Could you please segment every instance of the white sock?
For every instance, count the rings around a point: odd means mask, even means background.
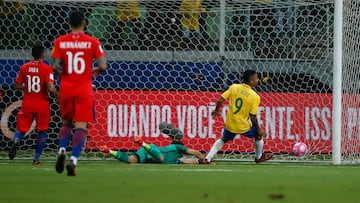
[[[263,149],[264,143],[263,139],[259,140],[255,140],[255,157],[256,159],[260,159],[261,158]]]
[[[76,165],[77,165],[78,158],[74,156],[70,156],[72,157],[70,158],[75,166]]]
[[[116,157],[117,151],[109,150],[109,154],[115,157]]]
[[[66,151],[66,148],[64,147],[60,147],[58,153],[58,154],[62,154],[63,151],[65,155]]]
[[[217,153],[224,145],[224,143],[222,139],[218,139],[214,144],[211,149],[207,156],[206,157],[206,158],[209,162],[212,161],[213,158]]]

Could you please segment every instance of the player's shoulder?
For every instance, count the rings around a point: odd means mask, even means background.
[[[31,60],[26,62],[20,67],[20,71],[23,70],[23,71],[31,67],[34,67],[34,62],[35,61]]]
[[[232,84],[229,88],[229,90],[233,91],[237,91],[239,89],[243,88],[243,85],[241,84]]]
[[[43,62],[39,63],[39,67],[40,65],[42,69],[48,71],[52,71],[52,70],[51,66],[46,63],[42,61]]]
[[[249,94],[253,96],[255,98],[260,98],[259,94],[252,88],[246,84],[238,84],[238,88],[240,88],[244,91],[245,91]]]
[[[92,41],[98,41],[100,40],[96,37],[85,33],[86,34],[84,34],[81,36],[83,40]]]
[[[25,68],[31,66],[33,62],[34,61],[28,61],[24,63],[21,67],[21,68]]]
[[[21,65],[19,71],[19,72],[23,72],[27,70],[25,69],[29,69],[27,68],[30,67],[31,62],[30,64],[31,61],[28,61],[30,62],[27,62]]]
[[[255,91],[254,92],[254,96],[259,99],[260,99],[260,95]]]
[[[251,93],[254,99],[260,99],[260,95],[253,89],[251,87]]]
[[[252,88],[249,86],[245,84],[244,85],[245,89],[251,94],[254,96],[259,96],[257,92]]]
[[[65,35],[58,36],[55,40],[55,42],[58,42],[66,40],[70,35],[71,34],[63,34]]]
[[[232,88],[239,88],[243,86],[243,84],[233,84],[229,87]]]
[[[96,47],[100,45],[101,44],[99,39],[93,36],[90,36],[92,40],[94,46],[96,46]]]

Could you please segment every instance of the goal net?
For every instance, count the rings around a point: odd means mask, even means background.
[[[359,126],[360,122],[359,118],[360,114],[359,79],[360,51],[359,53],[360,41],[360,31],[355,27],[360,25],[360,18],[359,14],[360,10],[360,2],[352,0],[343,1],[343,38],[342,49],[343,53],[342,62],[342,109],[342,117],[343,121],[342,126],[342,133],[341,146],[342,162],[360,163],[360,135]]]
[[[20,107],[22,93],[14,89],[12,85],[20,66],[31,58],[30,47],[39,40],[48,50],[47,61],[54,39],[70,31],[67,22],[70,11],[76,9],[84,11],[87,21],[86,32],[101,40],[108,62],[108,70],[93,82],[95,107],[97,120],[89,126],[89,135],[83,157],[99,157],[98,147],[105,144],[112,148],[130,152],[139,148],[133,141],[135,136],[143,135],[147,142],[163,146],[170,143],[171,139],[159,131],[158,126],[163,121],[173,123],[184,132],[183,144],[207,153],[216,139],[221,137],[228,103],[221,110],[221,117],[213,118],[211,113],[218,98],[231,84],[240,83],[243,70],[253,69],[259,72],[262,78],[269,78],[267,82],[262,82],[256,89],[262,98],[258,116],[260,125],[266,129],[265,151],[274,152],[277,160],[330,161],[332,148],[332,83],[334,2],[329,0],[241,0],[200,1],[183,0],[136,1],[130,0],[111,1],[68,0],[62,1],[0,1],[0,14],[0,98],[1,120],[0,150],[4,159],[15,129],[16,115]],[[346,101],[351,107],[344,117],[344,134],[349,138],[343,144],[345,157],[351,159],[359,154],[358,117],[360,113],[356,99],[357,90],[356,70],[358,58],[355,51],[358,47],[356,24],[348,24],[348,50],[346,54],[348,65],[344,72],[347,81],[346,92],[350,95]],[[253,140],[238,135],[233,141],[226,144],[216,158],[235,160],[253,160]],[[53,157],[57,149],[58,134],[61,123],[58,104],[51,100],[52,116],[44,157]],[[31,157],[37,132],[32,129],[21,145],[18,157]],[[304,142],[308,147],[308,153],[303,157],[292,156],[292,147],[297,142]],[[350,1],[348,18],[349,22],[358,21],[356,1]]]

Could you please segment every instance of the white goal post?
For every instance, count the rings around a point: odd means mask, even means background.
[[[342,80],[342,33],[343,9],[342,0],[335,0],[334,19],[334,59],[333,64],[334,68],[333,69],[333,90],[334,88],[333,95],[333,124],[332,122],[333,129],[332,148],[333,146],[332,153],[332,164],[341,164],[341,138],[342,132],[341,134],[342,120]]]

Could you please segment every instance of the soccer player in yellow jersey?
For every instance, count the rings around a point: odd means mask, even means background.
[[[187,38],[190,38],[195,37],[199,39],[202,38],[200,31],[199,18],[201,13],[207,12],[204,6],[202,5],[201,0],[183,0],[181,5],[180,8],[180,12],[183,16],[182,17],[182,22],[183,36]]]
[[[120,0],[122,1],[118,1],[117,6],[116,17],[117,23],[112,34],[114,39],[116,40],[117,45],[115,45],[116,49],[118,49],[122,47],[120,46],[126,45],[126,38],[122,36],[125,35],[125,29],[129,27],[133,30],[131,31],[136,34],[137,38],[137,42],[140,43],[145,39],[145,35],[142,32],[140,17],[141,17],[140,9],[139,4],[139,0]]]
[[[229,107],[222,138],[217,140],[206,157],[206,162],[210,163],[216,154],[223,146],[227,142],[234,139],[237,134],[243,135],[247,137],[255,139],[255,162],[258,163],[263,162],[272,158],[272,153],[262,153],[264,143],[263,138],[265,135],[265,131],[259,127],[256,115],[257,115],[260,102],[260,96],[252,89],[258,85],[259,81],[258,74],[252,70],[246,70],[243,75],[243,84],[232,84],[229,89],[223,93],[217,102],[215,110],[212,113],[213,116],[220,116],[220,109],[225,100],[229,99]]]

